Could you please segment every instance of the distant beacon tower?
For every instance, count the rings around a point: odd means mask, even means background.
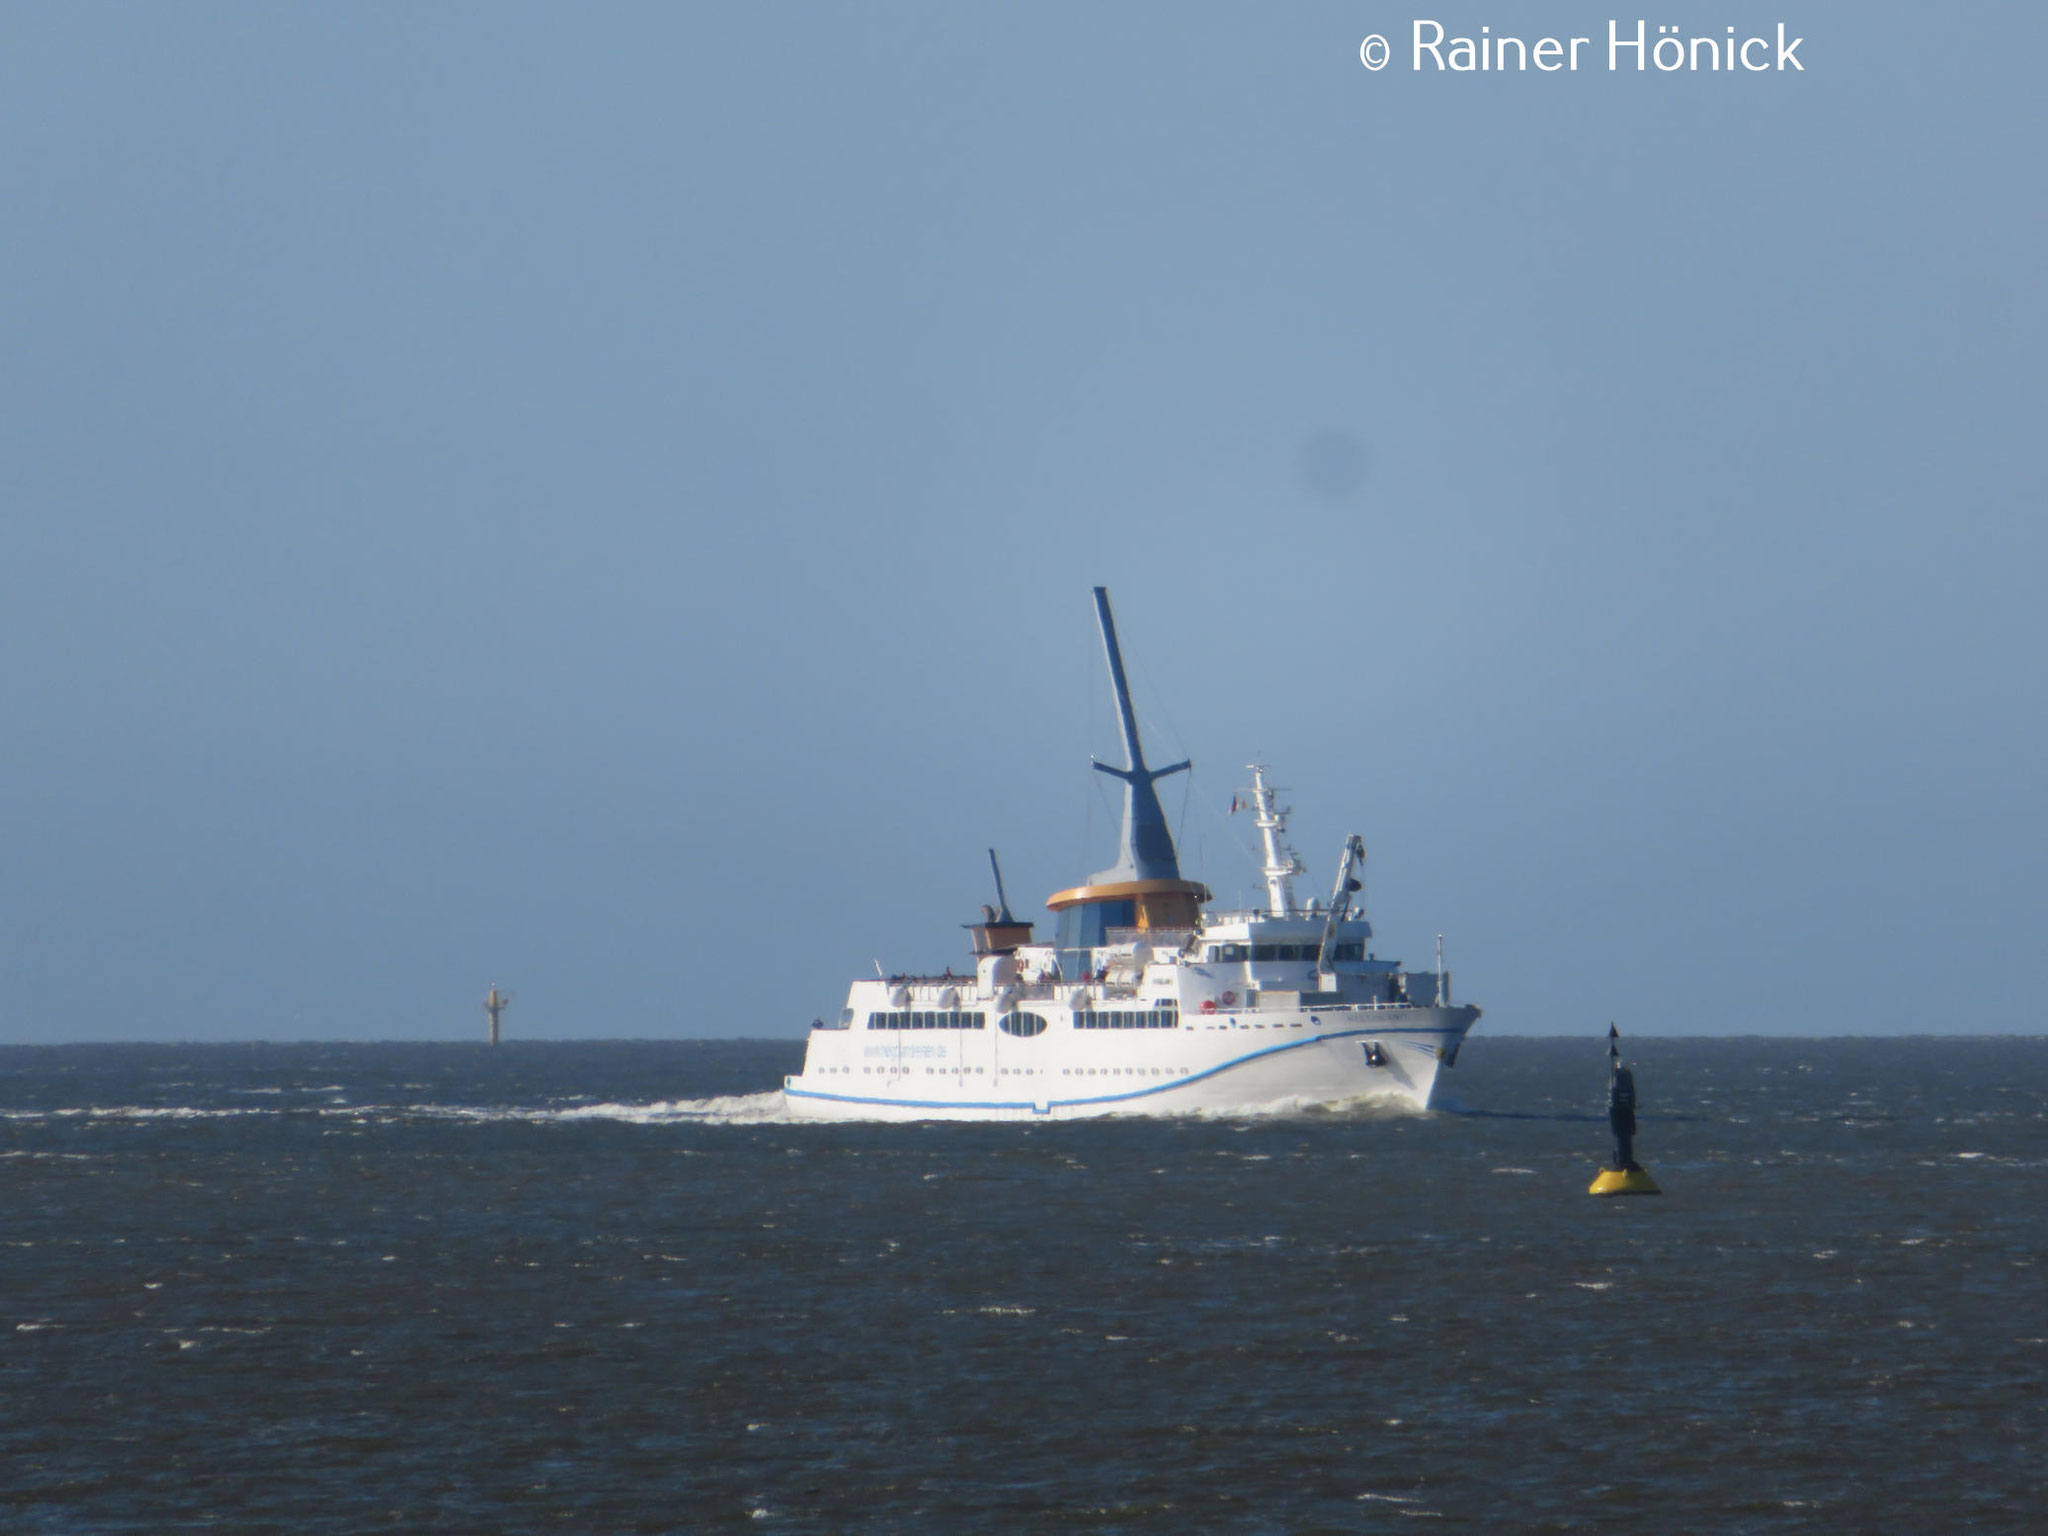
[[[1124,800],[1117,862],[1082,886],[1054,893],[1047,903],[1058,919],[1056,943],[1063,969],[1085,968],[1087,949],[1108,943],[1110,929],[1169,930],[1192,928],[1200,922],[1200,904],[1210,898],[1205,886],[1182,878],[1174,843],[1154,786],[1156,780],[1189,769],[1186,761],[1153,770],[1145,762],[1113,619],[1105,588],[1095,587],[1093,594],[1116,702],[1127,767],[1094,762],[1093,768],[1124,783]]]
[[[502,992],[493,984],[483,1005],[489,1017],[489,1043],[495,1047],[500,1043],[500,1014],[510,1003],[512,999],[510,992]]]

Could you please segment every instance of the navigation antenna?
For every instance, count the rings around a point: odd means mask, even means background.
[[[494,1047],[500,1044],[500,1014],[512,1002],[512,993],[502,992],[493,984],[483,1006],[489,1017],[489,1043]]]

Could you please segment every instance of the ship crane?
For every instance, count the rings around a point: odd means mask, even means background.
[[[983,922],[967,926],[976,956],[1012,954],[1021,946],[1031,942],[1033,925],[1019,921],[1011,912],[995,848],[987,850],[998,902],[998,906],[982,905]]]
[[[1328,974],[1333,971],[1332,949],[1338,926],[1349,915],[1354,895],[1363,889],[1363,881],[1354,874],[1354,870],[1362,870],[1365,858],[1365,846],[1361,836],[1354,833],[1347,838],[1318,950],[1318,973]]]

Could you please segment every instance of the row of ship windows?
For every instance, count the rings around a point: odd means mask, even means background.
[[[983,1029],[986,1025],[986,1014],[978,1011],[902,1011],[870,1012],[866,1026],[871,1030],[941,1029]]]
[[[986,1013],[979,1011],[942,1011],[897,1010],[869,1013],[866,1027],[871,1030],[982,1029],[986,1027]],[[1027,1038],[1043,1033],[1048,1026],[1043,1017],[1033,1013],[1014,1011],[998,1017],[997,1027],[1008,1035]]]
[[[1077,1010],[1072,1018],[1076,1029],[1121,1029],[1178,1028],[1178,1008],[1166,1008],[1146,1011],[1103,1011]]]
[[[1206,961],[1214,963],[1273,961],[1315,961],[1320,953],[1320,944],[1220,944],[1207,946]],[[1363,941],[1337,943],[1333,947],[1332,962],[1360,962],[1365,958]]]
[[[983,1029],[986,1025],[986,1014],[978,1011],[941,1011],[895,1010],[868,1014],[868,1030]],[[1073,1015],[1073,1026],[1078,1029],[1135,1029],[1179,1027],[1177,1007],[1148,1010],[1080,1010]],[[999,1016],[997,1026],[1006,1034],[1026,1038],[1040,1035],[1049,1027],[1045,1018],[1035,1013],[1016,1011]]]

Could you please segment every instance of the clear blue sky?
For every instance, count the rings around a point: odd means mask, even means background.
[[[1247,830],[1223,814],[1254,753],[1294,789],[1299,847],[1324,885],[1346,832],[1366,835],[1380,950],[1426,961],[1438,931],[1491,1032],[2037,1032],[2047,996],[2042,427],[2046,11],[2022,4],[1672,7],[1685,30],[1804,34],[1803,74],[1414,75],[1405,26],[1603,36],[1612,7],[1280,5],[192,5],[0,7],[0,1040],[477,1037],[488,983],[515,989],[514,1036],[796,1034],[870,967],[957,964],[996,843],[1020,907],[1106,863],[1113,803],[1086,760],[1115,746],[1087,589],[1112,588],[1156,757],[1192,755],[1183,858],[1225,896],[1251,887]],[[1396,38],[1395,67],[1368,74],[1357,51],[1368,30]]]

